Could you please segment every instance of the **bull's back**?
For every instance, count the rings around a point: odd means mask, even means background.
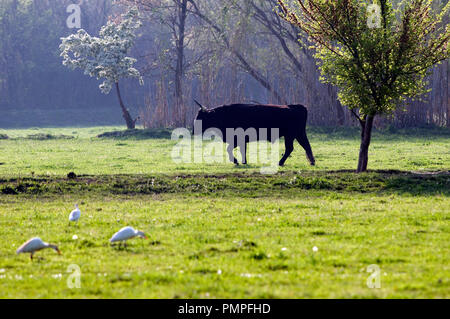
[[[305,127],[307,118],[307,110],[304,106],[300,105],[281,106],[275,105],[250,105],[237,104],[220,107],[216,111],[218,116],[221,120],[221,123],[228,128],[240,128],[247,129],[252,128],[259,129],[266,128],[266,129],[279,128],[281,136],[283,136],[290,131],[296,131]]]

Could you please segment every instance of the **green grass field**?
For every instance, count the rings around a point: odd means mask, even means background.
[[[174,143],[162,132],[138,135],[134,138],[98,139],[97,134],[118,129],[113,127],[50,129],[0,130],[0,134],[7,134],[10,138],[0,141],[0,298],[388,298],[450,298],[450,131],[437,129],[375,133],[370,155],[370,173],[354,175],[358,150],[358,131],[351,129],[310,129],[310,139],[317,162],[317,167],[310,167],[299,145],[285,166],[275,175],[260,175],[260,165],[235,167],[231,164],[177,164],[170,159]],[[15,251],[25,240],[38,235],[44,240],[59,245],[62,256],[49,249],[36,254],[44,259],[31,261],[28,255],[16,255]],[[127,224],[148,233],[149,240],[132,240],[126,250],[109,246],[108,239],[118,230]],[[81,272],[81,289],[70,289],[67,284],[69,265],[79,265]],[[369,265],[380,266],[381,289],[370,289],[367,285]],[[77,202],[83,214],[79,225],[68,225],[68,215]],[[72,171],[79,175],[74,181],[65,177]]]

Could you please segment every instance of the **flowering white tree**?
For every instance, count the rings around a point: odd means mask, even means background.
[[[60,46],[61,54],[63,58],[63,65],[67,66],[72,69],[78,68],[83,69],[85,74],[98,79],[102,79],[105,81],[99,86],[103,94],[109,94],[113,86],[115,86],[120,104],[128,129],[135,129],[136,120],[132,119],[128,109],[124,106],[119,87],[119,80],[123,78],[138,78],[142,86],[143,79],[138,70],[133,67],[136,59],[126,56],[134,44],[136,36],[136,30],[140,28],[142,24],[139,15],[139,10],[135,7],[130,9],[127,13],[122,15],[119,22],[112,21],[108,21],[107,25],[103,26],[99,33],[99,37],[93,37],[82,29],[76,33],[65,38],[61,38],[62,42]]]

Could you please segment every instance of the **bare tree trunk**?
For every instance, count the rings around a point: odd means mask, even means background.
[[[260,73],[257,69],[253,68],[241,52],[235,49],[231,44],[224,30],[207,17],[205,14],[201,13],[196,3],[191,1],[191,3],[194,7],[195,10],[191,12],[201,19],[208,25],[214,29],[219,35],[226,47],[239,61],[239,66],[246,71],[258,82],[266,89],[267,89],[278,102],[278,103],[287,104],[287,100],[283,98],[277,90],[270,84],[269,80]]]
[[[368,154],[371,141],[373,125],[375,116],[367,116],[362,120],[360,121],[361,125],[361,142],[357,172],[358,173],[366,172],[368,165]]]
[[[241,67],[245,70],[257,81],[272,94],[272,96],[276,99],[277,103],[288,104],[286,99],[281,96],[280,94],[259,71],[252,67],[247,61],[241,53],[233,49],[231,51],[239,60],[241,64]]]
[[[450,93],[449,95],[450,87],[450,79],[449,81],[450,73],[450,63],[447,61],[445,62],[446,66],[446,78],[447,84],[445,88],[444,89],[444,95],[445,103],[447,104],[446,117],[446,124],[449,129],[450,127]]]
[[[178,9],[179,21],[178,30],[177,53],[177,61],[175,73],[175,94],[178,119],[179,123],[177,124],[185,125],[186,118],[185,120],[186,115],[184,110],[183,87],[184,65],[184,57],[185,35],[185,31],[187,15],[187,6],[188,0],[182,0],[180,4]]]
[[[115,85],[116,86],[116,90],[120,105],[121,109],[122,109],[123,117],[126,123],[128,129],[135,129],[136,121],[138,120],[133,120],[128,110],[125,106],[122,99],[118,82],[116,82]]]

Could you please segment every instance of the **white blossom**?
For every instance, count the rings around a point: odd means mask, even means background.
[[[138,70],[133,67],[134,63],[138,60],[127,56],[134,43],[136,36],[136,30],[140,28],[142,24],[139,15],[139,10],[135,7],[129,10],[126,14],[123,14],[120,23],[116,23],[112,21],[108,21],[107,25],[103,26],[99,33],[99,37],[91,37],[85,30],[81,29],[76,33],[65,38],[61,38],[62,42],[60,46],[61,55],[64,65],[72,69],[81,68],[85,74],[98,79],[104,79],[104,81],[99,87],[104,94],[108,94],[111,90],[114,84],[118,82],[120,78],[137,78],[142,86],[143,79]]]

